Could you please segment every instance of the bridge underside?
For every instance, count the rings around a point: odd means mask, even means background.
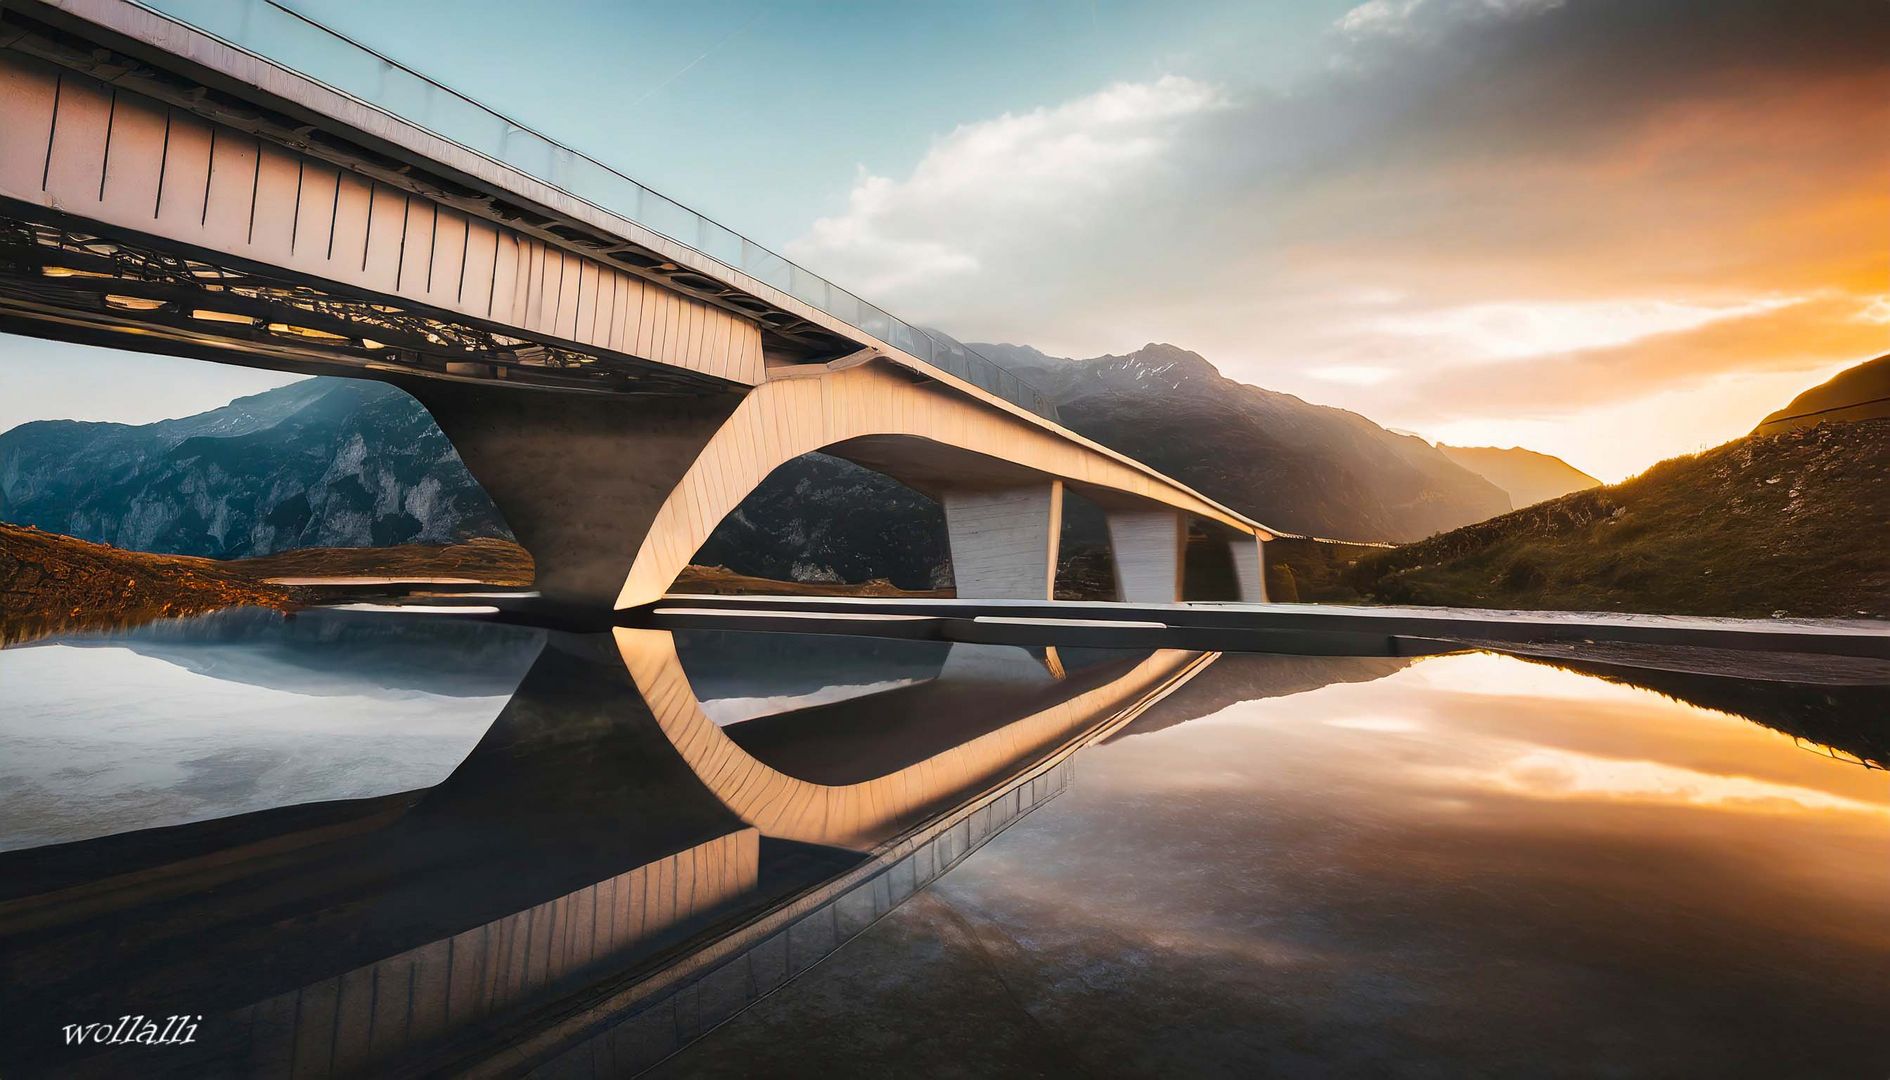
[[[164,57],[128,57],[6,9],[0,23],[0,330],[310,374],[349,374],[394,382],[425,404],[534,558],[547,604],[596,610],[658,600],[725,516],[777,466],[820,449],[892,475],[943,504],[960,596],[1044,600],[1052,595],[1064,490],[1098,503],[1109,517],[1121,599],[1160,602],[1179,598],[1188,521],[1209,527],[1237,548],[1238,599],[1262,599],[1258,530],[1191,491],[1023,412],[783,313],[626,242],[610,244],[376,150],[164,68]]]
[[[385,376],[403,374],[610,393],[709,394],[729,390],[729,382],[675,366],[584,350],[518,334],[447,312],[251,265],[0,197],[0,331],[312,374]]]

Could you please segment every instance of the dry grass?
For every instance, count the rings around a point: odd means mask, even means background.
[[[130,552],[24,526],[0,524],[0,644],[11,644],[61,632],[131,625],[159,618],[196,614],[234,606],[258,606],[290,611],[296,604],[290,590],[260,583],[216,560]]]
[[[683,571],[668,591],[681,594],[822,596],[936,598],[948,598],[954,595],[951,589],[903,590],[882,579],[856,584],[782,581],[739,574],[724,567],[691,565]]]
[[[515,542],[492,538],[482,538],[451,545],[408,545],[380,548],[308,548],[219,564],[252,579],[342,577],[359,576],[459,578],[493,585],[522,586],[532,583],[535,568],[530,554]]]

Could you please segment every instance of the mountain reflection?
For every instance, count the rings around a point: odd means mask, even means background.
[[[286,620],[272,612],[229,611],[192,619],[155,622],[127,631],[83,634],[0,650],[0,681],[6,700],[0,723],[0,849],[85,839],[129,829],[180,824],[296,803],[376,796],[437,784],[469,753],[531,665],[544,640],[540,630],[440,620],[390,619],[352,612],[310,611]]]
[[[1890,697],[1890,673],[1880,665],[1857,662],[1817,683],[1746,677],[1733,674],[1659,669],[1619,662],[1522,656],[1521,658],[1604,680],[1654,691],[1674,700],[1740,717],[1853,758],[1873,768],[1890,769]]]

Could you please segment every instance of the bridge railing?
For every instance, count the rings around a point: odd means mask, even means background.
[[[623,217],[777,289],[891,345],[1045,418],[1056,420],[1055,404],[1014,374],[948,336],[907,323],[807,269],[629,178],[615,169],[566,146],[273,0],[135,0],[140,6],[187,25],[475,153],[533,177],[606,212]]]

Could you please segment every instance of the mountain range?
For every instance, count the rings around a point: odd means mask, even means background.
[[[429,415],[409,395],[382,383],[317,377],[267,391],[194,416],[141,425],[54,420],[26,423],[0,435],[0,519],[131,550],[223,558],[263,555],[294,548],[446,543],[482,536],[511,536],[503,521]]]
[[[254,557],[305,547],[385,546],[511,536],[501,517],[419,403],[396,389],[374,382],[316,377],[193,416],[143,425],[41,420],[0,434],[0,519],[123,548],[221,558]],[[1508,511],[1511,495],[1418,437],[1388,431],[1360,415],[1229,380],[1197,353],[1153,343],[1133,353],[1082,360],[1054,358],[1023,345],[978,346],[1053,397],[1069,428],[1129,454],[1252,517],[1292,532],[1366,541],[1409,541]],[[936,503],[889,478],[827,455],[812,454],[780,467],[717,529],[696,560],[756,576],[807,581],[889,580],[903,588],[930,588],[949,580],[942,512]],[[1101,544],[1100,514],[1076,504],[1065,536],[1068,552]]]
[[[1169,344],[1151,343],[1131,353],[1083,359],[1054,358],[1026,345],[980,344],[971,346],[1037,387],[1056,403],[1062,422],[1073,430],[1139,460],[1260,521],[1286,531],[1353,541],[1404,542],[1508,511],[1511,501],[1499,486],[1456,463],[1420,437],[1389,431],[1358,414],[1228,379],[1201,355]]]

